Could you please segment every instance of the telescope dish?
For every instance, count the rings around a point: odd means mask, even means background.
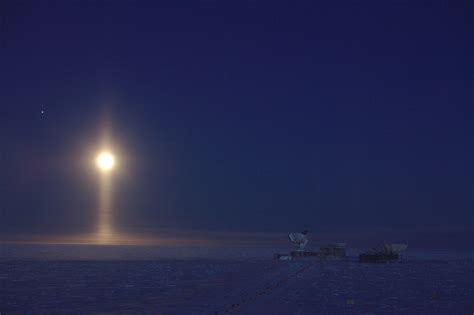
[[[292,233],[288,234],[289,239],[290,241],[295,247],[297,251],[303,251],[308,242],[307,233],[309,232],[306,230],[301,233]]]

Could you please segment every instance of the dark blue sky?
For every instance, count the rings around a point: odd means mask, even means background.
[[[114,206],[116,225],[126,229],[153,230],[163,228],[236,231],[282,231],[328,227],[341,228],[449,226],[466,228],[472,225],[472,5],[467,1],[307,1],[269,2],[221,1],[217,2],[101,1],[2,1],[0,67],[1,212],[0,229],[5,233],[74,233],[94,230],[97,212],[97,175],[88,158],[97,150],[104,119],[110,122],[114,147],[121,165],[114,176]]]

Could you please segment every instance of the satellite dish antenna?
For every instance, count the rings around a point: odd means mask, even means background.
[[[295,247],[297,251],[304,251],[304,249],[308,242],[308,238],[307,237],[308,231],[306,230],[302,231],[304,232],[298,233],[290,233],[288,236],[290,241]]]

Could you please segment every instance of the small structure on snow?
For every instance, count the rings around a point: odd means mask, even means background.
[[[359,262],[383,263],[389,262],[400,261],[402,257],[401,253],[407,249],[408,245],[406,244],[385,244],[377,248],[370,249],[366,252],[359,255]]]
[[[341,258],[346,256],[346,243],[338,243],[321,246],[319,251],[310,251],[304,250],[309,240],[307,236],[309,231],[305,230],[300,233],[290,233],[288,237],[291,243],[294,245],[295,249],[288,254],[275,254],[273,259],[284,260],[290,260],[294,258],[312,257],[323,258]]]

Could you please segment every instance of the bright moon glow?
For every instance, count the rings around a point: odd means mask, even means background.
[[[115,159],[113,155],[111,153],[105,152],[103,152],[99,154],[96,161],[99,168],[100,169],[104,171],[108,171],[112,169],[113,168],[115,163]]]

